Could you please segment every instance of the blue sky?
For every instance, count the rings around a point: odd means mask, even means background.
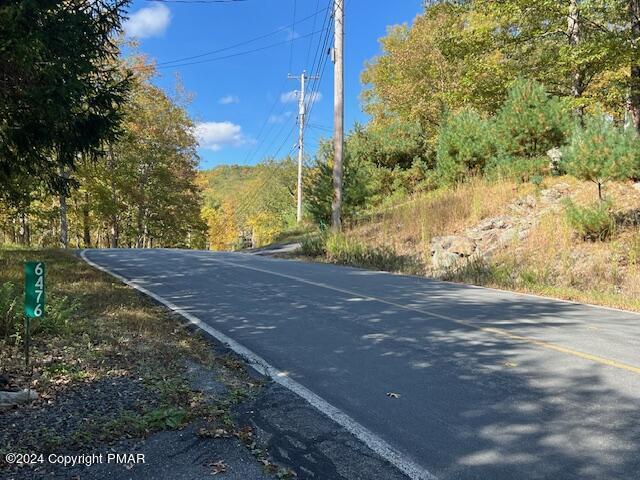
[[[269,156],[282,157],[291,151],[297,139],[295,91],[299,89],[299,82],[287,79],[288,72],[298,76],[303,69],[310,70],[321,39],[325,9],[332,3],[328,0],[251,0],[222,3],[184,3],[180,1],[164,1],[134,0],[125,29],[127,35],[138,40],[141,52],[157,60],[161,76],[155,80],[157,85],[173,92],[177,73],[187,90],[195,96],[189,111],[198,125],[197,130],[200,140],[201,169],[221,164],[254,164]],[[365,62],[381,52],[378,39],[384,36],[389,25],[410,22],[421,10],[422,0],[345,0],[345,125],[349,128],[355,121],[366,122],[366,115],[362,112],[359,98],[361,90],[360,75]],[[308,121],[307,152],[312,154],[321,136],[329,136],[332,125],[333,69],[329,60],[317,89],[318,94]],[[269,35],[257,41],[233,48],[225,48],[264,35]],[[189,60],[161,65],[165,62],[194,56]],[[215,54],[200,56],[204,53],[224,49]],[[262,49],[249,54],[243,53],[255,49]]]

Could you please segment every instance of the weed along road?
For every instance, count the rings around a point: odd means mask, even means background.
[[[173,308],[248,358],[251,363],[329,415],[411,478],[440,479],[637,479],[640,471],[640,316],[636,314],[429,280],[322,264],[311,264],[242,254],[165,250],[86,250],[84,259],[114,274]]]

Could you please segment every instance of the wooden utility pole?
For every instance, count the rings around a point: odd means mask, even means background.
[[[334,191],[332,205],[332,229],[335,231],[340,231],[342,227],[341,219],[343,180],[344,120],[344,5],[344,0],[334,0],[334,20],[335,24],[334,31],[335,35],[334,40],[334,150],[333,183]]]
[[[302,193],[303,157],[304,159],[304,135],[306,115],[306,81],[312,79],[319,79],[319,76],[310,76],[306,74],[306,71],[303,71],[301,76],[294,76],[289,74],[288,78],[302,81],[301,82],[301,89],[299,93],[299,113],[298,117],[299,127],[298,158],[297,194],[297,222],[301,223],[303,214],[302,203],[303,198]],[[313,97],[309,101],[314,102]]]

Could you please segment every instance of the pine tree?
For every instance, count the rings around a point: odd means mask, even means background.
[[[632,177],[640,172],[640,140],[633,129],[624,130],[616,127],[610,119],[603,115],[585,117],[584,127],[578,127],[573,135],[570,143],[564,150],[564,167],[568,173],[580,179],[593,182],[597,185],[599,200],[603,200],[602,190],[605,183],[614,180],[624,180]]]
[[[500,156],[510,158],[526,158],[530,159],[543,156],[552,148],[561,146],[566,143],[571,123],[570,116],[566,107],[560,99],[548,95],[543,86],[535,81],[521,79],[516,82],[510,90],[505,102],[499,111],[496,118],[496,126],[497,146]]]
[[[453,183],[461,181],[470,176],[476,176],[482,174],[488,161],[496,154],[491,122],[483,117],[474,110],[466,109],[446,119],[439,133],[437,151],[437,169],[440,179],[446,183]]]

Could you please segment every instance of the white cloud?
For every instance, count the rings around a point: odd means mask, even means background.
[[[292,91],[285,93],[281,94],[280,99],[281,103],[290,103],[297,102],[298,100],[298,92],[296,91]]]
[[[224,105],[236,104],[240,102],[240,98],[236,95],[229,94],[222,97],[218,100],[218,103]]]
[[[201,147],[210,150],[217,151],[226,146],[238,147],[248,142],[242,131],[242,127],[227,121],[224,122],[204,122],[196,124],[194,133]]]
[[[287,34],[287,41],[291,41],[300,38],[300,34],[290,28],[285,28],[285,30]]]
[[[269,123],[272,124],[282,123],[293,115],[293,112],[289,111],[279,115],[271,115],[268,120]]]
[[[132,14],[124,24],[124,30],[127,35],[131,37],[141,38],[145,38],[163,35],[169,25],[171,18],[170,10],[164,5],[159,3],[141,9]]]
[[[281,94],[280,99],[281,103],[291,103],[298,102],[298,91],[292,91]],[[321,92],[314,92],[314,93],[307,95],[307,102],[314,103],[319,101],[323,98]]]

